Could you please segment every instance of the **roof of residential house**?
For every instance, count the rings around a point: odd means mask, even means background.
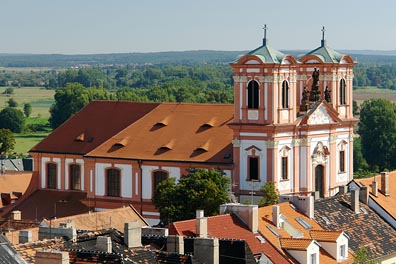
[[[374,176],[374,177],[358,179],[352,179],[360,186],[367,186],[368,190],[370,193],[370,198],[373,200],[392,216],[394,218],[396,218],[396,205],[395,207],[396,201],[396,170],[388,173],[388,187],[389,195],[386,196],[381,190],[382,182],[381,176],[379,175]],[[378,192],[376,193],[379,195],[375,196],[373,193],[372,184],[375,180],[377,183]]]
[[[264,241],[266,240],[258,233],[254,233],[249,230],[248,226],[241,221],[235,214],[224,214],[216,216],[207,217],[208,225],[208,237],[245,240],[253,254],[255,255],[263,253],[275,263],[289,263],[273,246],[265,242],[262,243],[257,237],[258,236]],[[171,224],[169,228],[169,235],[178,235],[186,237],[196,237],[196,219],[191,219],[193,220],[178,221]]]
[[[87,154],[89,156],[112,158],[137,159],[171,161],[213,162],[218,163],[232,163],[232,131],[227,125],[233,118],[233,106],[221,104],[193,104],[171,103],[162,103],[137,121],[118,133],[114,135],[105,142]]]
[[[299,211],[288,202],[278,203],[282,220],[284,221],[283,228],[277,228],[273,222],[272,210],[273,206],[262,207],[258,209],[259,225],[259,230],[269,242],[273,244],[278,250],[288,255],[293,263],[297,262],[287,253],[287,250],[293,249],[298,250],[305,250],[311,242],[315,240],[319,242],[324,240],[321,239],[332,237],[339,237],[342,232],[338,231],[332,231],[329,233],[318,235],[318,233],[323,231],[322,227],[312,219],[309,218]],[[320,263],[337,263],[337,260],[333,258],[324,250],[320,247]],[[348,259],[340,263],[350,263],[353,257],[349,255]]]
[[[59,153],[79,154],[83,155],[92,150],[120,131],[141,118],[160,104],[158,103],[142,103],[126,101],[93,101],[86,106],[56,129],[48,136],[29,151],[34,152]]]
[[[16,249],[28,263],[35,263],[35,257],[36,251],[48,251],[57,250],[69,252],[70,263],[134,263],[157,263],[155,253],[148,248],[143,246],[142,247],[128,248],[123,241],[123,234],[115,229],[105,229],[107,230],[90,231],[79,236],[76,242],[68,241],[62,238],[58,238],[50,240],[46,239],[38,241],[15,245]],[[96,240],[98,236],[106,236],[111,237],[112,245],[112,253],[107,253],[97,249],[96,246]]]
[[[118,230],[124,230],[124,224],[127,222],[139,221],[142,226],[150,226],[145,220],[136,210],[132,205],[121,208],[111,209],[99,212],[91,212],[68,216],[49,220],[49,219],[42,220],[49,226],[58,227],[62,223],[71,222],[73,227],[79,230],[100,230],[114,228]],[[33,240],[38,240],[38,225],[44,223],[42,222],[29,223],[31,228],[24,226],[22,228],[18,228],[18,223],[26,221],[15,221],[11,223],[14,230],[18,230],[22,229],[31,231]],[[15,231],[11,232],[6,232],[7,238],[15,244],[19,243],[19,231]],[[5,222],[3,227],[7,227],[7,222]]]
[[[79,214],[90,212],[90,208],[82,202],[87,196],[86,192],[74,191],[63,191],[46,189],[44,190],[37,190],[18,201],[12,209],[21,211],[21,218],[26,219],[40,221],[44,218],[64,217]],[[8,218],[11,212],[5,212],[6,215],[1,215]]]
[[[315,201],[315,221],[319,223],[325,230],[343,230],[349,237],[349,245],[351,249],[355,251],[364,245],[374,258],[375,258],[396,253],[396,230],[392,228],[389,224],[364,203],[359,202],[359,208],[363,208],[357,215],[351,208],[351,193],[347,193],[332,197]]]
[[[9,194],[10,198],[13,199],[19,198],[14,194],[22,194],[25,192],[29,185],[30,181],[32,177],[32,172],[7,172],[5,173],[0,175],[0,193],[3,194]],[[1,198],[0,203],[0,207],[4,207],[3,200]]]

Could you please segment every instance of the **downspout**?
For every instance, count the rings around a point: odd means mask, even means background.
[[[142,190],[143,185],[143,181],[142,168],[142,160],[139,159],[138,162],[140,177],[140,215],[144,216],[143,215],[143,199],[142,195],[143,189]]]

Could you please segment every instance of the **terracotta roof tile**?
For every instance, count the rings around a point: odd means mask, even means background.
[[[349,242],[349,247],[354,251],[363,246],[365,246],[374,258],[396,253],[396,230],[394,229],[383,219],[370,208],[366,205],[360,202],[359,206],[367,211],[367,214],[361,212],[358,214],[354,213],[350,206],[351,202],[351,193],[346,193],[348,194],[339,195],[329,198],[315,201],[315,219],[325,230],[342,230],[350,237]]]
[[[283,249],[290,250],[306,250],[313,241],[312,239],[306,239],[288,238],[281,238],[280,241],[281,246]]]
[[[311,230],[310,233],[311,238],[319,242],[321,241],[326,242],[336,242],[336,240],[340,237],[343,232],[342,231],[338,231],[320,230]]]
[[[396,205],[395,207],[396,201],[396,171],[391,171],[393,172],[389,172],[389,180],[388,184],[389,192],[389,196],[385,196],[381,190],[381,184],[382,182],[381,175],[377,175],[373,177],[360,179],[355,179],[353,180],[361,186],[367,186],[370,193],[370,198],[374,200],[378,204],[394,218],[396,219]],[[373,181],[377,181],[378,196],[374,196],[372,186]]]
[[[27,189],[29,185],[30,181],[32,177],[32,172],[17,172],[19,173],[5,174],[0,176],[0,193],[5,194],[9,194],[11,198],[13,196],[13,192],[17,192],[24,193]],[[0,207],[2,207],[3,203],[1,199],[0,200]]]
[[[247,226],[234,214],[225,214],[206,218],[208,219],[208,233],[210,237],[245,240],[248,244],[253,254],[258,254],[263,253],[269,257],[275,263],[290,263],[270,244],[266,242],[262,243],[255,237],[260,234],[255,234],[249,230]],[[188,220],[175,222],[170,225],[169,230],[169,235],[179,235],[187,237],[196,237],[196,219],[191,220]]]
[[[32,148],[31,152],[63,153],[78,154],[85,154],[101,144],[112,136],[131,124],[135,122],[151,111],[159,105],[159,103],[142,103],[126,101],[93,101],[76,114],[70,118],[42,141]]]
[[[233,118],[233,105],[209,104],[163,103],[154,108],[141,118],[110,138],[102,144],[88,153],[87,156],[114,158],[140,159],[168,161],[184,161],[199,162],[232,163],[232,147],[231,142],[233,134],[231,129],[227,125]],[[123,147],[115,148],[114,145],[130,135],[133,135]],[[216,120],[211,122],[213,127],[202,129],[202,125],[209,121],[207,120]],[[166,120],[160,122],[167,125],[158,126],[158,120]],[[229,158],[224,157],[229,153]]]

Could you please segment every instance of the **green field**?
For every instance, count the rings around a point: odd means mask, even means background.
[[[4,94],[5,88],[1,86],[0,91],[0,110],[8,106],[7,101],[12,97],[18,104],[17,108],[23,111],[23,105],[28,102],[32,107],[32,112],[29,118],[26,118],[26,126],[33,125],[45,127],[44,131],[42,130],[36,132],[26,131],[24,133],[15,135],[16,143],[14,151],[17,155],[26,155],[29,150],[36,144],[42,140],[50,131],[48,124],[48,118],[50,117],[49,108],[54,102],[54,97],[55,91],[39,87],[28,87],[14,88],[13,94]]]

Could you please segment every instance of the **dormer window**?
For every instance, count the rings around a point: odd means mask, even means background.
[[[256,81],[253,80],[249,82],[247,90],[248,92],[248,108],[251,109],[258,109],[259,107],[259,83]]]

